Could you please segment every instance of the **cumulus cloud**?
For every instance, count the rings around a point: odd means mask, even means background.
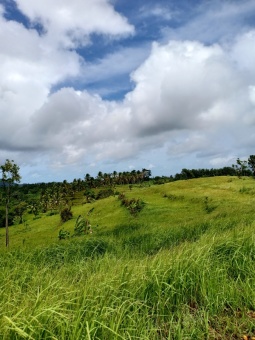
[[[0,148],[4,143],[4,141],[11,141],[12,137],[17,133],[17,127],[20,129],[28,124],[28,121],[35,110],[39,109],[43,105],[49,94],[52,85],[78,73],[80,68],[79,56],[75,52],[69,51],[60,51],[56,49],[51,49],[39,35],[35,30],[28,30],[22,25],[13,21],[8,21],[0,16],[0,38],[1,42],[0,61],[0,71],[1,75],[0,84],[0,103],[1,125]],[[23,141],[16,139],[16,145]]]
[[[233,55],[218,45],[208,46],[195,42],[180,42],[176,41],[163,45],[154,44],[150,57],[132,74],[132,79],[135,84],[134,90],[128,94],[123,102],[107,102],[84,91],[76,91],[71,88],[64,88],[49,96],[45,103],[31,115],[26,136],[23,141],[27,140],[27,145],[33,143],[42,149],[52,152],[56,149],[61,157],[69,162],[75,161],[89,153],[93,153],[96,160],[111,159],[122,159],[136,155],[147,148],[156,147],[161,147],[168,144],[168,152],[174,154],[197,153],[202,155],[208,147],[216,154],[223,151],[222,141],[218,134],[223,135],[226,142],[226,136],[240,124],[249,124],[244,120],[249,108],[251,113],[254,106],[253,99],[254,95],[250,77],[246,78],[241,67],[235,67],[233,60]],[[240,66],[243,60],[239,59]]]
[[[39,1],[27,0],[16,0],[18,7],[34,24],[38,23],[42,25],[47,38],[53,41],[56,41],[65,47],[70,48],[74,48],[80,45],[86,45],[89,41],[89,35],[93,33],[115,35],[131,34],[134,33],[134,27],[128,23],[127,19],[115,11],[113,7],[108,0],[78,0],[71,2],[68,0],[56,0],[53,2],[50,0]]]
[[[162,46],[154,44],[150,57],[146,61],[139,69],[134,72],[132,78],[136,85],[135,90],[127,95],[126,102],[132,109],[133,123],[137,128],[137,134],[141,136],[157,134],[166,131],[186,129],[202,129],[209,125],[228,123],[235,118],[235,111],[225,113],[227,100],[231,103],[236,93],[242,91],[245,84],[241,74],[235,69],[227,53],[219,45],[205,46],[200,43],[187,41],[183,42],[175,41]]]
[[[254,40],[255,42],[255,31],[253,30],[249,30],[251,31],[245,33],[241,35],[239,33],[235,39],[235,41],[231,49],[231,55],[233,59],[240,71],[247,73],[245,74],[246,78],[250,78],[251,83],[254,83],[255,73],[254,65],[255,47]]]
[[[56,110],[56,115],[45,116],[43,121],[52,120],[56,123],[56,116],[63,106],[55,97],[50,96],[52,87],[71,78],[74,78],[81,74],[84,62],[79,54],[75,50],[69,48],[77,45],[86,43],[85,37],[93,32],[110,35],[120,35],[133,33],[133,27],[128,23],[126,18],[115,12],[111,4],[107,0],[75,1],[72,5],[69,1],[53,2],[45,2],[23,1],[16,1],[19,8],[34,24],[39,23],[43,25],[45,31],[42,35],[32,26],[28,29],[22,24],[15,21],[10,21],[4,18],[4,7],[0,6],[0,38],[1,42],[0,59],[0,106],[1,124],[0,149],[28,149],[45,148],[47,143],[41,143],[40,136],[36,139],[37,124],[34,116],[36,112],[44,110],[44,106],[51,107],[52,110]],[[73,101],[68,102],[63,96],[62,101],[67,105],[63,111],[62,123],[57,126],[62,127],[68,116],[64,114],[67,107],[75,114],[77,107]],[[53,132],[53,128],[46,128],[42,121],[42,129]],[[69,106],[74,104],[74,110]]]
[[[226,140],[240,124],[244,126],[250,124],[247,117],[252,116],[254,105],[253,100],[254,93],[250,83],[250,77],[246,78],[245,74],[233,61],[233,55],[218,45],[208,46],[195,42],[180,42],[176,41],[163,45],[154,44],[149,58],[133,73],[132,77],[135,87],[126,97],[123,102],[108,102],[103,100],[98,96],[92,96],[85,91],[78,92],[70,88],[61,90],[49,97],[47,102],[31,118],[31,131],[35,132],[34,139],[41,140],[42,147],[52,149],[56,148],[66,154],[66,145],[71,151],[73,146],[80,150],[94,153],[96,159],[118,159],[132,156],[147,148],[158,147],[169,144],[169,152],[176,153],[204,152],[209,147],[216,153],[223,151],[222,140],[219,134]],[[172,137],[177,135],[176,143],[172,144]],[[239,60],[240,66],[243,61]],[[83,155],[82,151],[77,154]]]

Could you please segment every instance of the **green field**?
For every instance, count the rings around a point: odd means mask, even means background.
[[[77,197],[72,208],[73,218],[62,224],[59,215],[42,214],[36,219],[27,213],[24,223],[10,227],[10,248],[5,250],[5,229],[0,230],[1,249],[0,254],[1,271],[0,276],[0,339],[6,340],[23,339],[55,339],[59,340],[98,339],[240,339],[245,335],[251,339],[255,334],[255,242],[254,234],[255,222],[255,180],[249,176],[241,178],[226,176],[178,181],[161,185],[149,185],[117,186],[116,191],[123,193],[127,199],[141,199],[146,205],[134,216],[121,204],[117,194],[85,205],[81,195]],[[89,219],[93,233],[72,237],[76,220],[79,215]],[[58,237],[60,229],[70,232],[70,239],[58,241]],[[93,207],[91,214],[87,215]]]

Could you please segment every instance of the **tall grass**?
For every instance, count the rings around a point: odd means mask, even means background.
[[[1,315],[0,328],[1,339],[112,339],[216,339],[237,338],[244,334],[254,334],[255,286],[255,270],[254,266],[255,248],[252,226],[244,229],[238,228],[226,230],[219,235],[212,229],[202,233],[200,238],[190,239],[189,234],[186,241],[182,234],[175,235],[177,246],[161,250],[155,256],[145,252],[146,247],[136,248],[132,254],[132,245],[128,252],[123,252],[119,246],[109,238],[103,238],[92,241],[67,242],[63,245],[57,245],[34,251],[13,251],[1,256],[0,293],[0,311]]]

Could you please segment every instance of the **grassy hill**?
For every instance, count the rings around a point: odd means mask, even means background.
[[[215,177],[173,182],[162,185],[122,186],[116,188],[117,193],[124,193],[126,200],[139,199],[145,203],[143,209],[133,216],[116,195],[87,204],[82,204],[83,198],[77,196],[72,210],[73,218],[61,225],[60,215],[41,214],[40,218],[33,219],[32,215],[25,216],[26,223],[10,227],[10,250],[4,250],[4,229],[0,230],[1,251],[0,256],[1,271],[0,276],[0,339],[7,339],[162,339],[241,339],[243,335],[255,337],[255,258],[254,225],[255,182],[253,178]],[[76,220],[79,215],[90,221],[93,233],[72,237]],[[59,241],[58,237],[60,229],[70,232],[71,238]]]

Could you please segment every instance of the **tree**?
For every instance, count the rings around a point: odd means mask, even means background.
[[[38,201],[34,200],[35,201],[31,201],[28,206],[29,212],[29,213],[33,213],[35,218],[39,215],[40,209],[40,203]]]
[[[68,221],[69,220],[73,217],[73,213],[71,211],[71,207],[66,207],[62,210],[61,210],[60,214],[61,220],[63,223]]]
[[[96,179],[99,187],[100,186],[101,186],[103,179],[103,175],[102,171],[99,171],[97,176]]]
[[[143,180],[144,180],[148,181],[150,176],[151,176],[151,170],[148,170],[144,168],[142,170],[142,174]]]
[[[23,202],[20,202],[15,208],[14,210],[15,214],[19,219],[19,223],[23,223],[23,216],[25,212],[27,209],[27,203]]]
[[[248,165],[252,172],[255,177],[255,155],[250,155],[248,159]]]
[[[6,164],[1,165],[2,177],[1,179],[4,190],[5,198],[5,209],[6,225],[5,223],[6,231],[6,247],[10,246],[9,245],[9,234],[8,221],[9,207],[11,196],[11,189],[14,184],[15,183],[19,183],[21,179],[21,177],[19,173],[19,167],[15,164],[13,160],[11,160],[7,159],[5,163]]]
[[[246,175],[246,174],[248,167],[247,163],[249,163],[245,160],[243,161],[238,158],[237,158],[236,162],[237,164],[231,166],[236,170],[236,172],[239,178],[241,178],[241,176]]]

